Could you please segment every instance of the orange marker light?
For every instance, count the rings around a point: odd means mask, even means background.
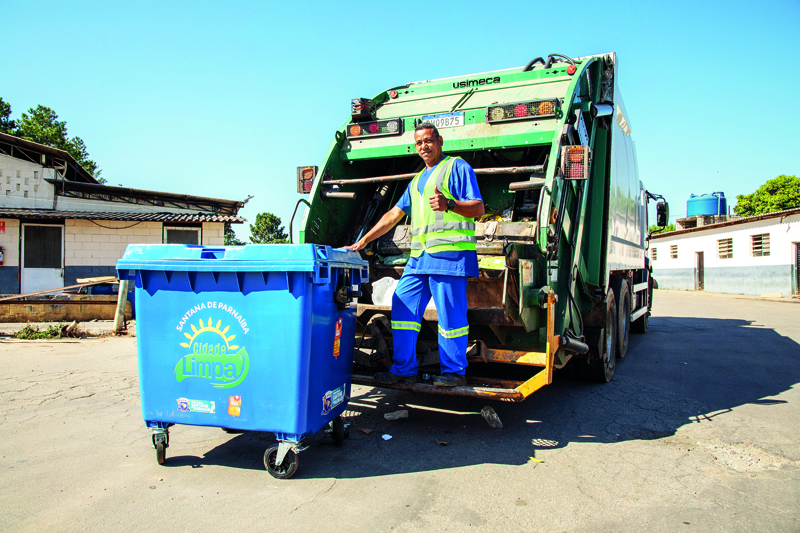
[[[578,162],[582,160],[584,156],[584,151],[582,147],[572,147],[568,149],[568,155],[569,161]]]
[[[361,134],[362,130],[360,126],[356,124],[350,126],[349,133],[350,131],[350,136],[358,136]]]

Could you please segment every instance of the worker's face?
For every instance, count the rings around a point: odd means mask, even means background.
[[[425,129],[414,132],[415,146],[417,151],[420,156],[429,167],[439,162],[442,156],[443,137],[435,135],[433,129]]]

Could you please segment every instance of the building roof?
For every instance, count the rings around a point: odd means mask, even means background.
[[[61,196],[100,200],[113,202],[134,203],[166,207],[175,207],[185,209],[195,209],[199,211],[209,211],[213,213],[235,216],[240,208],[244,207],[244,202],[240,201],[164,192],[146,190],[89,183],[81,183],[50,179],[44,179],[49,183],[53,184],[57,193]],[[131,202],[132,198],[139,202]]]
[[[650,238],[656,239],[681,235],[689,233],[702,231],[749,223],[774,218],[778,218],[782,219],[796,214],[800,214],[800,207],[786,210],[748,217],[744,217],[724,222],[669,232],[664,233],[652,234]]]
[[[76,161],[68,152],[8,134],[0,133],[0,153],[20,159],[27,160],[47,168],[54,168],[60,171],[66,180],[87,183],[98,184],[97,180]]]
[[[26,209],[0,208],[0,218],[63,219],[103,220],[122,221],[148,221],[178,223],[221,222],[240,223],[246,222],[246,219],[240,216],[208,213],[181,213],[159,212],[142,213],[108,212],[63,211],[43,209]]]

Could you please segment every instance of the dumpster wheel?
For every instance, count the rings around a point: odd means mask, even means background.
[[[269,473],[274,477],[278,479],[287,479],[292,477],[296,472],[299,466],[299,461],[298,456],[293,449],[289,449],[280,465],[276,465],[279,446],[272,446],[265,451],[264,458],[264,464]]]
[[[156,444],[156,449],[157,463],[162,466],[165,462],[166,456],[166,447],[164,442],[158,441]]]
[[[332,428],[331,435],[332,439],[335,446],[341,447],[346,436],[346,434],[344,422],[341,416],[338,416],[330,422],[331,430]]]

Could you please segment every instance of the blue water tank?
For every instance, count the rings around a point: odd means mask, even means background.
[[[714,192],[710,194],[697,195],[691,194],[690,198],[687,202],[687,217],[702,215],[722,215],[727,214],[727,200],[723,192]]]

